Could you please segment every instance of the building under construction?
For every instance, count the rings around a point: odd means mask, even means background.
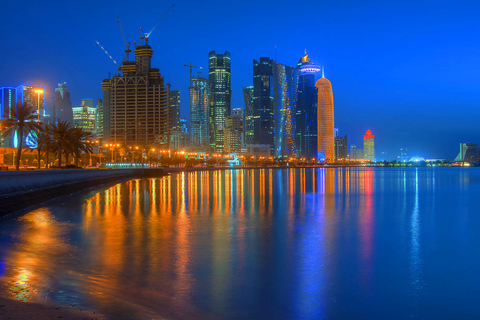
[[[168,149],[170,130],[170,119],[169,86],[165,86],[164,79],[157,68],[151,68],[152,48],[146,44],[137,46],[134,51],[136,61],[124,61],[119,68],[122,74],[103,80],[102,84],[103,94],[103,141],[130,146],[137,145],[159,145]]]

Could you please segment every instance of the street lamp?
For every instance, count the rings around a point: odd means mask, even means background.
[[[38,97],[37,105],[38,111],[36,112],[38,112],[37,116],[38,118],[38,122],[40,122],[40,97],[39,99],[40,93],[43,93],[43,90],[35,90],[35,94],[36,92]]]

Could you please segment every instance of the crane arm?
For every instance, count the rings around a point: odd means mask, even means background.
[[[100,47],[108,56],[116,65],[120,67],[120,66],[114,59],[106,50],[95,38],[94,40]]]
[[[124,32],[121,22],[120,17],[116,17],[118,18],[118,21],[122,35],[126,49],[128,50],[128,47],[130,46],[128,46],[126,38]]]
[[[152,29],[148,34],[146,34],[147,39],[155,29],[165,17],[168,13],[174,6],[173,4],[172,4],[162,17]]]

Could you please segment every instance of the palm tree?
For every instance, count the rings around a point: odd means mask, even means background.
[[[48,168],[48,160],[50,149],[52,148],[53,142],[50,135],[49,128],[48,126],[44,132],[40,132],[36,135],[38,135],[37,140],[37,149],[38,165],[38,169],[40,169],[41,154],[45,152],[46,158],[45,163],[45,167]]]
[[[5,132],[7,136],[12,136],[16,132],[18,141],[17,149],[16,170],[19,170],[20,161],[22,150],[23,145],[24,135],[28,135],[32,131],[36,131],[38,132],[43,130],[38,122],[34,122],[37,118],[36,110],[35,110],[25,102],[23,104],[19,101],[13,109],[12,112],[12,118],[7,120],[5,125],[9,128]]]
[[[70,135],[72,128],[70,123],[66,121],[62,121],[55,124],[50,125],[49,130],[51,134],[52,138],[52,151],[57,152],[59,161],[58,165],[61,167],[62,159],[62,151],[67,155],[67,149],[69,148],[70,140]],[[68,156],[67,158],[67,165],[68,163]]]
[[[82,128],[76,127],[70,129],[69,135],[69,139],[68,150],[75,155],[75,166],[78,166],[78,162],[82,151],[88,154],[92,152],[92,145],[86,142],[88,139],[92,139],[92,135],[91,132],[86,131]]]

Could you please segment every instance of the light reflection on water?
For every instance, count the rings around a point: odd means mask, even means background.
[[[474,271],[480,264],[480,257],[477,249],[479,220],[471,209],[479,187],[479,172],[473,168],[469,171],[430,169],[384,169],[352,168],[347,169],[266,169],[180,173],[158,179],[135,179],[85,196],[77,195],[29,213],[16,220],[7,221],[0,226],[0,284],[10,298],[25,301],[46,301],[92,307],[114,318],[154,318],[164,315],[173,318],[240,319],[305,319],[365,317],[369,318],[404,317],[423,318],[459,314],[455,306],[461,306],[471,314],[480,314],[469,296],[453,304],[433,307],[439,299],[458,300],[456,285],[464,291],[475,290],[480,278]],[[448,263],[459,257],[465,258],[463,264],[453,265]],[[468,281],[464,270],[471,270]],[[456,270],[464,274],[451,274]]]

